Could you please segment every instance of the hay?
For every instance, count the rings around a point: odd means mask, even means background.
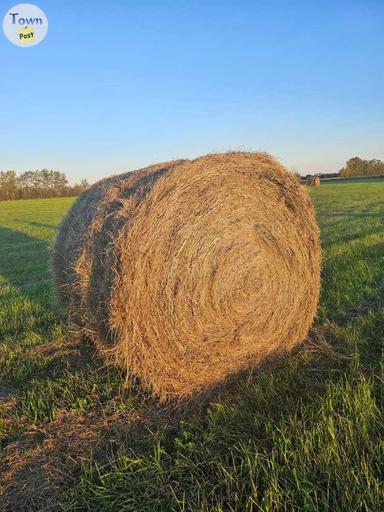
[[[153,165],[149,167],[103,179],[84,191],[68,212],[59,227],[53,253],[53,275],[59,301],[63,307],[67,310],[71,327],[76,331],[87,335],[97,341],[99,337],[90,324],[90,312],[87,305],[90,279],[95,263],[90,257],[90,252],[93,247],[94,238],[98,235],[101,227],[113,214],[117,214],[124,201],[132,195],[140,196],[146,182],[151,183],[175,166],[181,164],[182,160],[167,162]]]
[[[187,397],[222,381],[229,375],[289,351],[306,337],[316,311],[320,284],[320,256],[319,237],[312,206],[305,189],[288,172],[266,153],[234,153],[207,155],[194,161],[162,165],[108,182],[101,182],[75,205],[62,225],[56,246],[55,266],[56,282],[60,286],[64,276],[71,276],[60,290],[69,311],[74,302],[93,338],[108,357],[127,370],[128,377],[138,376],[144,386],[162,399]],[[64,247],[76,254],[58,254]],[[67,240],[77,236],[77,242]]]
[[[320,177],[318,176],[309,176],[307,179],[307,185],[312,186],[320,186]]]

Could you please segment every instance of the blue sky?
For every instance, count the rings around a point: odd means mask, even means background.
[[[197,156],[208,152],[236,149],[269,151],[287,166],[303,172],[338,170],[349,157],[384,158],[384,0],[297,1],[197,0],[82,2],[71,0],[40,0],[35,2],[48,15],[49,33],[41,44],[30,48],[19,48],[8,42],[1,29],[0,40],[0,170],[13,169],[18,172],[45,167],[64,171],[72,182],[85,177],[92,182],[101,177],[172,158]],[[18,0],[2,1],[2,17]]]

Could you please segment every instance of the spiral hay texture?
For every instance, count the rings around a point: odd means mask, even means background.
[[[75,327],[91,336],[106,356],[127,370],[128,377],[139,377],[143,386],[162,399],[188,397],[224,380],[228,376],[289,351],[306,337],[316,312],[320,283],[320,255],[319,236],[312,205],[306,191],[293,176],[266,153],[234,153],[209,155],[192,161],[169,162],[100,182],[82,194],[62,223],[57,237],[54,259],[54,274],[59,295]]]

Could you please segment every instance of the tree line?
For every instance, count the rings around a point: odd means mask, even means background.
[[[0,200],[39,198],[74,196],[80,194],[83,190],[89,186],[87,180],[82,180],[79,184],[69,185],[65,173],[46,169],[30,171],[17,175],[15,171],[0,171]]]
[[[376,159],[369,160],[365,160],[358,157],[354,157],[347,161],[345,167],[341,169],[339,175],[343,177],[360,176],[379,176],[384,175],[384,162],[380,160]]]
[[[72,196],[76,196],[89,186],[87,180],[83,180],[79,183],[73,185],[69,185],[65,173],[46,169],[30,171],[17,175],[15,171],[0,171],[0,200],[59,197]],[[377,176],[384,175],[384,162],[378,159],[366,160],[357,157],[353,157],[347,161],[345,166],[339,171],[338,175],[342,177],[361,176]],[[323,177],[330,177],[337,176],[336,172],[335,174],[323,175]],[[302,177],[297,172],[299,179]]]

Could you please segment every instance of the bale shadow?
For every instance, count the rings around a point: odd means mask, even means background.
[[[3,498],[4,511],[15,512],[26,510],[58,510],[67,491],[76,484],[83,467],[89,467],[95,463],[107,468],[113,459],[117,459],[122,455],[135,458],[145,457],[152,453],[155,445],[159,438],[169,446],[171,451],[183,423],[207,425],[208,415],[214,413],[216,404],[231,409],[232,419],[238,430],[231,432],[232,443],[243,438],[268,439],[268,432],[264,431],[262,422],[256,428],[253,424],[253,417],[263,418],[267,421],[288,422],[295,413],[297,404],[318,404],[330,383],[335,384],[345,379],[350,357],[345,348],[338,346],[334,338],[334,324],[327,322],[313,327],[306,342],[286,356],[269,360],[259,367],[230,376],[226,382],[212,386],[190,400],[163,405],[143,392],[138,381],[128,391],[128,396],[133,397],[135,405],[128,411],[118,411],[109,415],[103,412],[114,401],[120,401],[118,396],[102,406],[101,412],[95,411],[79,416],[63,410],[54,421],[36,430],[20,437],[7,447],[7,466],[2,483],[5,487]],[[255,395],[257,388],[268,389],[269,378],[273,384],[269,398],[264,392],[265,400],[258,402]],[[94,358],[85,362],[97,368],[102,363]],[[384,330],[384,316],[380,324]],[[307,357],[309,352],[313,354],[312,358]],[[82,370],[80,365],[75,371]],[[366,351],[372,350],[367,346]]]
[[[12,221],[22,224],[26,224],[35,227],[47,229],[47,228],[56,231],[57,227],[57,225],[56,224],[52,224],[44,223],[36,221],[28,221],[25,219],[16,218]]]
[[[44,299],[44,294],[37,293],[36,288],[43,288],[48,291],[52,289],[52,283],[49,264],[50,256],[50,241],[43,239],[35,238],[20,231],[8,228],[0,227],[0,275],[8,282],[2,285],[2,288],[8,284],[15,288],[24,297],[45,307],[50,307],[50,303]]]

